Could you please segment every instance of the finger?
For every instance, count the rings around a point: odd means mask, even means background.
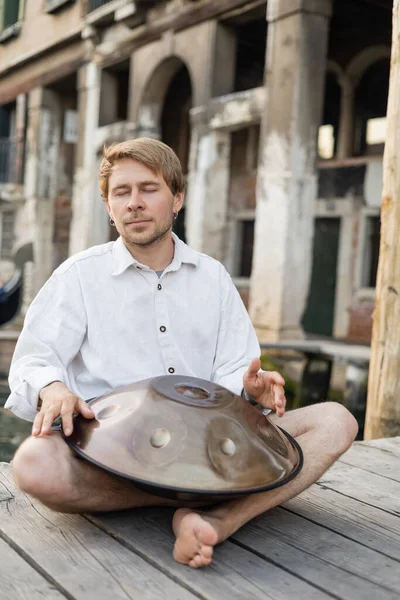
[[[59,414],[58,410],[54,409],[49,409],[43,412],[43,418],[42,425],[40,433],[40,435],[46,435],[50,433],[53,422],[55,418],[59,416]]]
[[[283,377],[282,377],[280,373],[273,371],[272,372],[268,372],[269,379],[271,383],[281,386],[283,386],[285,385],[285,381]]]
[[[261,362],[259,358],[254,358],[251,362],[246,373],[245,374],[248,378],[252,378],[257,374],[261,367]]]
[[[94,418],[94,414],[93,410],[84,400],[80,399],[77,405],[77,411],[82,414],[85,418],[90,419]]]
[[[38,412],[35,417],[33,424],[32,431],[32,435],[34,436],[38,436],[41,430],[43,419],[43,414],[42,412]]]
[[[61,411],[62,423],[62,428],[65,435],[68,436],[72,434],[73,428],[72,413],[73,415],[73,405],[68,403],[65,407],[63,404]]]
[[[274,388],[274,397],[275,411],[278,416],[283,416],[284,412],[285,412],[286,400],[283,388],[279,387]]]

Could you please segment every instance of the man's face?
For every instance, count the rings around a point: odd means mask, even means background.
[[[114,221],[117,230],[124,240],[127,246],[148,246],[165,237],[172,228],[174,213],[178,213],[182,206],[184,193],[180,192],[174,196],[161,174],[156,174],[140,163],[131,159],[124,159],[117,162],[113,167],[109,182],[109,191],[106,203],[109,214]]]

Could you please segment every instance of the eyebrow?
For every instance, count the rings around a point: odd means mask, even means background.
[[[120,189],[128,189],[130,186],[127,184],[119,184],[111,188],[111,191],[114,192]]]
[[[160,184],[158,181],[152,180],[144,180],[146,181],[142,181],[138,184],[141,186],[150,186],[148,185],[158,186],[159,188]]]

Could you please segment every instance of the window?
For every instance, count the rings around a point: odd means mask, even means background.
[[[25,0],[0,0],[0,42],[3,42],[19,33],[20,29],[20,21],[22,20]]]
[[[356,91],[355,102],[356,127],[355,130],[355,153],[361,155],[382,155],[385,141],[386,115],[389,82],[390,62],[388,59],[382,59],[372,65],[363,75]]]
[[[240,277],[249,278],[251,274],[253,255],[254,236],[255,220],[251,219],[252,220],[243,220],[238,223],[240,230],[238,241],[240,247],[238,271],[237,275]]]
[[[11,260],[13,251],[14,241],[14,229],[15,215],[14,211],[6,210],[0,212],[0,258],[3,260]]]
[[[361,287],[366,288],[376,288],[376,283],[379,256],[380,238],[380,227],[381,225],[379,216],[368,216],[366,219],[363,266],[362,272]]]
[[[325,160],[332,159],[334,156],[335,140],[334,129],[332,125],[323,125],[319,127],[318,136],[318,154],[320,158]]]
[[[386,131],[387,121],[386,117],[378,117],[367,120],[366,129],[366,138],[367,152],[368,154],[375,153],[383,153],[383,148],[386,138]]]
[[[104,5],[109,3],[112,0],[88,0],[87,3],[87,12],[89,13]]]

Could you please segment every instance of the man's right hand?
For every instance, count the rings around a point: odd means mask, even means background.
[[[32,431],[32,436],[46,435],[50,433],[52,425],[55,419],[61,416],[62,420],[63,431],[66,436],[72,435],[73,427],[73,414],[79,413],[86,418],[90,419],[94,418],[94,414],[91,408],[80,398],[74,394],[61,382],[53,382],[41,390],[39,397],[41,400],[41,407],[34,420]]]

